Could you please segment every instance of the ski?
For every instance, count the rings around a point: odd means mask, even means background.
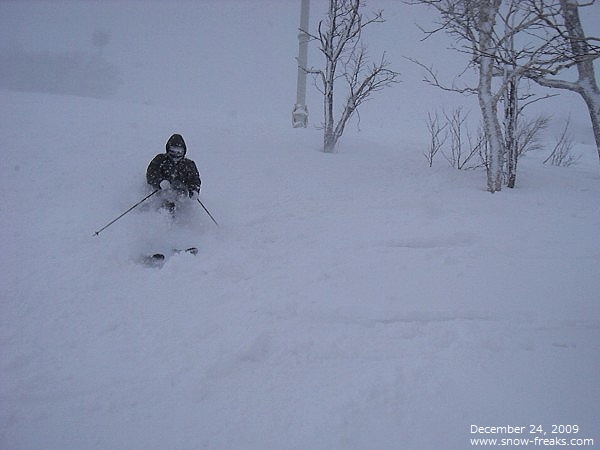
[[[142,255],[142,262],[146,267],[160,268],[164,265],[167,259],[166,255],[162,253],[153,253],[155,254]],[[193,255],[198,255],[198,248],[194,247],[190,247],[185,249],[173,249],[169,256],[175,255],[183,253],[187,253]]]
[[[174,254],[178,254],[183,252],[188,253],[193,255],[197,255],[198,251],[198,248],[194,247],[190,247],[184,250],[179,249],[175,249],[173,250]]]

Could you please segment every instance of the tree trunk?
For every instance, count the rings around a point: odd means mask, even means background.
[[[518,90],[519,78],[515,76],[516,62],[510,64],[506,64],[504,68],[504,128],[506,151],[506,180],[508,188],[514,188],[516,183],[517,166],[519,154],[518,153],[518,144],[517,134],[519,114],[518,111]],[[508,38],[507,47],[509,58],[514,61],[518,59],[514,44],[515,22],[515,15],[518,9],[518,1],[512,0],[509,7],[510,12],[506,20],[505,34]]]
[[[335,137],[334,124],[334,85],[335,79],[336,61],[327,61],[325,73],[324,100],[324,152],[331,153],[334,151],[337,142],[337,138]]]
[[[578,3],[573,0],[560,0],[562,12],[572,51],[577,60],[577,67],[579,78],[577,84],[579,88],[579,92],[585,101],[588,108],[592,124],[598,154],[600,159],[600,90],[598,87],[595,76],[593,60],[590,55],[590,50],[580,19],[578,7]]]
[[[594,68],[594,62],[580,19],[578,7],[578,3],[573,0],[560,0],[561,8],[561,12],[565,22],[565,26],[570,46],[573,54],[573,58],[577,61],[578,81],[572,82],[557,79],[539,78],[533,78],[537,83],[543,86],[554,88],[571,90],[581,95],[585,102],[591,119],[592,127],[597,148],[597,152],[600,159],[600,91],[596,80]]]
[[[592,124],[592,127],[599,157],[600,159],[600,92],[597,86],[594,81],[594,85],[590,83],[590,90],[586,91],[581,94],[585,101],[587,105],[591,120]]]
[[[518,105],[517,90],[517,81],[513,79],[506,82],[505,95],[505,121],[504,125],[507,157],[507,169],[506,171],[508,188],[514,188],[516,183],[516,176],[518,157],[518,144],[516,136],[518,111],[517,110]]]
[[[495,49],[493,43],[493,31],[496,15],[502,0],[488,0],[479,2],[479,31],[480,35],[479,44],[479,74],[478,97],[483,120],[483,125],[489,146],[489,151],[487,169],[487,185],[488,191],[493,193],[502,189],[502,169],[505,150],[505,146],[497,113],[498,98],[493,94],[492,87]]]

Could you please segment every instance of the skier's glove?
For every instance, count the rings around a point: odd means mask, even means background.
[[[194,190],[190,190],[189,193],[189,197],[191,200],[195,200],[198,199],[199,196],[199,192]]]
[[[171,186],[169,181],[167,180],[162,180],[159,185],[160,187],[160,189],[169,189]]]

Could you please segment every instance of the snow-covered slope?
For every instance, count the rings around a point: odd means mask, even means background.
[[[593,147],[579,142],[576,150],[585,155],[578,167],[558,168],[542,165],[543,154],[527,154],[521,162],[518,188],[492,195],[485,192],[482,172],[456,172],[440,159],[429,169],[422,154],[428,140],[419,111],[445,96],[408,81],[368,107],[359,128],[350,126],[336,155],[321,153],[316,102],[312,128],[294,131],[288,121],[294,97],[296,2],[213,2],[193,3],[97,2],[53,4],[55,22],[45,26],[54,52],[68,50],[69,32],[84,38],[96,28],[110,30],[111,41],[102,56],[121,70],[118,94],[100,99],[46,93],[0,91],[0,149],[4,161],[0,167],[0,274],[0,447],[10,449],[167,449],[394,449],[471,448],[471,438],[598,438],[600,391],[597,381],[600,359],[599,261],[600,174]],[[217,228],[198,204],[193,204],[175,225],[144,203],[95,237],[93,233],[146,195],[144,168],[172,132],[182,132],[203,177],[202,200],[222,226]],[[24,38],[24,28],[48,19],[48,3],[1,2],[2,31],[33,52],[44,48],[36,33]],[[137,261],[144,252],[193,245],[200,249],[199,255],[176,254],[160,269],[147,268]],[[471,434],[471,426],[526,426],[521,436]],[[414,20],[399,2],[382,2],[392,17],[404,26]],[[552,424],[578,424],[578,435],[552,435]],[[403,32],[402,45],[419,53],[418,32]],[[529,434],[530,425],[542,425],[547,435]],[[63,17],[79,18],[66,28]]]

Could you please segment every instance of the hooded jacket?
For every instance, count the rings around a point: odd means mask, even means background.
[[[169,181],[172,187],[176,189],[183,187],[187,190],[187,194],[191,197],[194,192],[200,192],[201,181],[198,170],[195,163],[191,160],[184,157],[187,149],[182,137],[177,134],[173,134],[168,140],[166,146],[166,152],[156,155],[149,164],[146,173],[147,183],[156,189],[160,189],[160,183],[164,180]],[[184,156],[181,160],[177,161],[170,157],[168,153],[169,146],[176,146],[184,148]]]

